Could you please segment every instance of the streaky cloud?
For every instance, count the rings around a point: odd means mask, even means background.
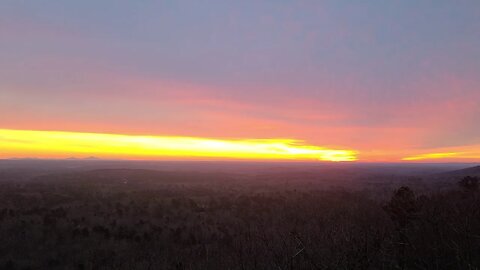
[[[73,155],[82,156],[89,156],[93,155],[103,158],[148,159],[200,159],[205,158],[226,159],[263,160],[309,160],[332,161],[352,161],[357,160],[357,152],[353,150],[333,149],[307,144],[300,140],[290,139],[218,139],[194,137],[162,136],[148,136],[55,131],[14,130],[8,129],[0,129],[0,146],[3,157],[20,157],[33,154],[38,157],[67,157]]]

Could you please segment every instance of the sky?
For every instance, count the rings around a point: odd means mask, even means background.
[[[178,145],[178,138],[194,138],[231,146],[241,152],[256,151],[280,142],[285,150],[269,152],[268,158],[299,153],[298,159],[311,159],[303,155],[305,149],[317,151],[347,151],[346,160],[394,162],[401,161],[480,162],[480,0],[464,0],[319,1],[249,0],[162,1],[86,0],[82,1],[38,0],[1,0],[0,8],[0,158],[25,157],[59,157],[77,155],[119,157],[101,152],[114,146],[91,142],[89,136],[127,136],[137,142],[146,136],[159,140],[177,138],[165,144]],[[56,152],[40,151],[39,145],[52,145],[58,133],[48,131],[59,131],[66,136],[82,137],[81,141],[69,142],[89,146],[79,152],[60,144]],[[132,148],[122,145],[115,151],[122,151],[122,157],[169,158],[163,148],[151,155],[134,155]],[[175,157],[212,157],[203,152],[204,143],[197,152],[186,154],[180,151]],[[232,158],[231,152],[212,156],[220,158]],[[261,144],[249,149],[251,141]],[[20,131],[37,131],[41,133],[24,133]],[[251,152],[245,159],[255,156]]]

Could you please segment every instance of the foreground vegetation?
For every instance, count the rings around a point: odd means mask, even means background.
[[[263,188],[230,184],[168,183],[151,181],[101,180],[90,181],[79,179],[39,179],[29,182],[3,181],[0,185],[0,267],[4,269],[480,269],[480,197],[478,193],[478,179],[463,180],[460,186],[439,192],[415,193],[414,188],[400,187],[391,193],[388,200],[380,199],[376,191],[350,191],[343,189],[316,189],[311,187]]]

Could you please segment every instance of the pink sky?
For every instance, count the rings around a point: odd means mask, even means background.
[[[39,6],[10,2],[0,12],[0,35],[2,42],[0,55],[0,129],[80,131],[106,133],[203,137],[225,139],[289,138],[304,141],[311,145],[359,151],[360,161],[398,161],[403,158],[431,153],[460,153],[432,160],[480,162],[480,32],[479,6],[476,2],[456,4],[441,1],[433,7],[403,3],[386,3],[370,7],[372,16],[362,13],[365,7],[336,3],[335,1],[267,4],[247,1],[242,5],[216,2],[207,8],[185,4],[123,3],[103,14],[90,8],[96,3],[87,1],[83,4],[51,3]]]

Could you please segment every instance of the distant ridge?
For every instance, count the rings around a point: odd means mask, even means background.
[[[126,183],[166,183],[170,184],[187,183],[199,183],[207,181],[223,181],[231,179],[231,175],[223,173],[214,173],[192,172],[185,171],[179,172],[151,170],[147,169],[97,169],[93,170],[77,172],[58,173],[42,175],[35,178],[34,181],[45,181],[49,182],[54,181],[71,181],[90,182],[108,184],[113,184],[121,182]]]
[[[83,158],[71,157],[64,159],[66,160],[99,160],[99,158],[94,156],[91,156]]]
[[[480,176],[480,165],[478,165],[476,166],[458,170],[450,171],[438,174],[435,176],[442,178],[459,178],[467,176]]]

